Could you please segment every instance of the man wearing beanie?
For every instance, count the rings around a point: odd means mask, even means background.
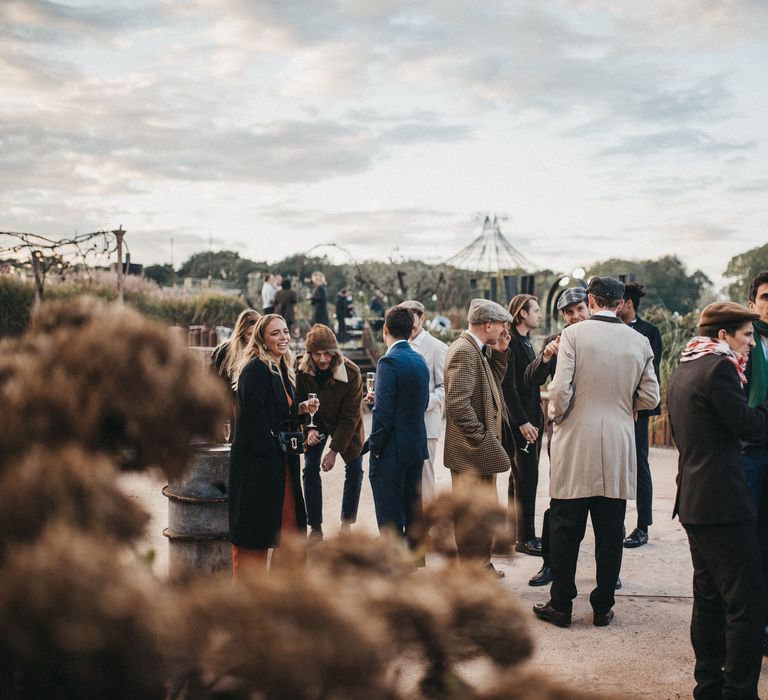
[[[653,368],[653,353],[647,339],[624,324],[617,315],[623,304],[624,284],[611,277],[592,277],[587,288],[590,318],[565,328],[560,338],[556,373],[549,387],[549,416],[554,423],[551,449],[550,504],[550,539],[552,582],[549,602],[534,606],[534,613],[541,619],[561,627],[571,626],[572,600],[577,596],[575,577],[580,544],[585,534],[587,515],[591,518],[595,540],[596,586],[590,594],[594,626],[609,625],[614,616],[615,588],[621,565],[626,501],[636,495],[636,460],[634,442],[634,411],[656,407],[659,400],[659,387]]]
[[[449,347],[445,364],[445,399],[446,433],[444,444],[444,464],[451,472],[453,488],[475,487],[471,480],[479,480],[480,487],[495,491],[497,474],[510,470],[510,459],[503,443],[505,433],[510,434],[509,418],[501,384],[507,368],[507,350],[510,339],[508,324],[512,322],[512,317],[504,307],[490,300],[472,299],[468,314],[468,329]],[[478,559],[480,564],[499,578],[505,575],[491,564],[492,535],[481,539],[473,532],[463,532],[461,521],[454,522],[459,558],[463,560]]]
[[[306,438],[307,447],[304,457],[303,481],[308,523],[311,528],[310,537],[322,538],[322,491],[321,470],[326,473],[334,467],[337,456],[341,455],[345,465],[345,476],[341,512],[342,526],[347,526],[356,520],[363,475],[361,453],[364,437],[362,406],[363,385],[359,368],[341,354],[334,334],[328,326],[316,323],[306,336],[306,353],[298,358],[298,369],[296,379],[297,401],[307,400],[309,393],[317,393],[321,406],[314,418],[317,428],[308,428]],[[330,437],[330,447],[323,457],[323,450]]]
[[[765,589],[760,568],[760,557],[755,521],[755,509],[741,461],[740,440],[764,440],[768,433],[768,402],[750,408],[744,393],[746,357],[755,344],[752,323],[759,315],[733,302],[719,302],[706,306],[699,318],[699,335],[689,342],[668,384],[667,403],[673,435],[679,451],[677,490],[674,512],[687,532],[694,572],[691,640],[696,659],[694,698],[756,698],[762,659],[762,642],[765,613]]]

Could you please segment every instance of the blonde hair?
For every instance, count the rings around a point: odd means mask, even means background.
[[[513,319],[513,323],[516,325],[522,321],[521,314],[523,311],[527,311],[531,301],[534,301],[538,302],[538,298],[533,295],[527,294],[517,294],[509,303],[508,310]]]
[[[275,320],[280,320],[285,324],[285,320],[280,314],[265,314],[257,322],[253,334],[242,352],[233,374],[232,383],[233,388],[237,390],[239,377],[246,364],[253,358],[259,358],[270,370],[274,374],[281,376],[281,364],[285,367],[290,383],[295,386],[294,358],[290,348],[284,353],[278,364],[270,353],[266,350],[264,342],[267,327]]]
[[[219,370],[220,374],[226,377],[233,377],[241,356],[245,350],[249,339],[246,335],[263,315],[259,312],[250,308],[242,311],[237,318],[232,334],[226,342],[226,358]]]

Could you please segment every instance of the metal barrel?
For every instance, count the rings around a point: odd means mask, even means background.
[[[170,483],[163,488],[163,493],[168,499],[169,512],[168,527],[162,532],[169,540],[169,580],[174,583],[183,583],[196,576],[231,574],[231,546],[228,540],[228,486],[230,446],[226,444],[198,444],[193,446],[193,457],[188,471],[180,480]]]

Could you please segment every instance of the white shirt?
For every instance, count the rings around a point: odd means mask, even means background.
[[[264,281],[261,292],[263,304],[263,308],[271,307],[274,306],[274,302],[276,294],[276,290],[274,286],[269,282]]]
[[[482,352],[484,348],[485,344],[481,339],[470,330],[467,330],[468,335],[472,338],[477,345],[480,351]]]

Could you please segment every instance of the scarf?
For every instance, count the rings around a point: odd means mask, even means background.
[[[754,408],[761,404],[766,398],[768,394],[768,362],[765,356],[764,349],[761,336],[768,337],[768,324],[760,320],[755,320],[753,324],[756,336],[755,341],[755,347],[751,349],[750,353],[751,365],[751,370],[748,402],[749,406]]]
[[[711,354],[724,356],[729,361],[733,364],[737,371],[742,387],[746,382],[746,377],[744,371],[746,364],[746,359],[737,357],[725,341],[707,337],[700,336],[696,336],[689,341],[684,350],[681,357],[681,362],[685,362],[692,361]]]

